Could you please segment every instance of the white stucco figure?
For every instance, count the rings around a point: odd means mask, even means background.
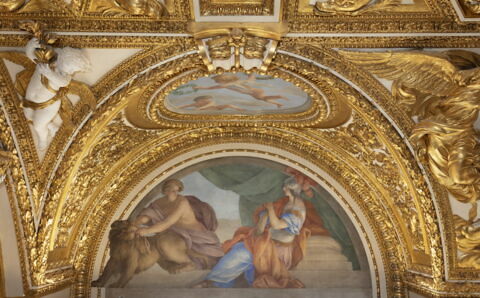
[[[91,66],[87,57],[82,50],[69,47],[59,48],[55,48],[56,60],[50,63],[41,63],[36,53],[42,46],[37,38],[33,38],[26,44],[26,54],[28,58],[37,63],[35,70],[28,84],[25,95],[24,106],[25,114],[28,120],[32,121],[33,128],[37,136],[39,149],[42,150],[48,146],[49,138],[53,137],[62,123],[60,117],[58,117],[62,102],[62,98],[66,100],[66,92],[74,74],[78,72],[88,71]]]

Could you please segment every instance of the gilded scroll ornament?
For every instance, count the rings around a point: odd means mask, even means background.
[[[399,6],[401,4],[401,0],[335,0],[330,0],[326,2],[316,2],[314,6],[317,12],[338,15],[357,15],[367,13],[380,13],[388,11],[395,7]]]
[[[464,219],[459,216],[455,215],[454,218],[455,230],[457,243],[457,247],[460,253],[458,260],[458,264],[462,267],[467,267],[480,268],[480,228],[478,219],[474,224]]]
[[[476,0],[460,0],[461,3],[463,7],[464,7],[470,12],[474,14],[480,14],[480,1]]]
[[[22,98],[22,104],[26,117],[31,122],[37,137],[39,150],[45,150],[50,140],[62,124],[73,129],[72,118],[72,104],[66,94],[76,94],[87,100],[91,108],[95,108],[96,103],[93,94],[85,84],[72,80],[73,75],[77,72],[89,70],[90,65],[88,58],[81,50],[68,47],[60,48],[53,47],[57,42],[56,36],[44,32],[41,25],[35,22],[23,22],[20,28],[30,33],[32,37],[26,45],[25,54],[18,52],[0,52],[0,57],[25,67],[22,71],[17,74],[15,84],[16,89]],[[58,114],[61,118],[61,123],[56,118]]]
[[[469,214],[468,222],[472,223],[477,216],[477,202],[480,198],[480,153],[477,134],[474,124],[477,119],[480,106],[480,71],[479,56],[470,52],[456,50],[439,53],[428,53],[415,51],[401,52],[366,53],[341,51],[345,57],[380,77],[393,81],[392,94],[417,122],[409,139],[416,149],[417,156],[427,164],[437,181],[448,189],[459,202],[472,204]],[[457,238],[458,246],[463,244],[465,233],[458,233]],[[472,231],[472,227],[467,227],[468,235]],[[480,269],[480,263],[474,266]],[[472,237],[466,237],[471,241]]]
[[[286,28],[285,24],[273,26],[264,25],[259,27],[246,27],[230,24],[221,24],[209,26],[203,26],[192,23],[190,27],[198,46],[199,53],[208,70],[212,72],[220,68],[226,70],[237,70],[241,68],[248,70],[253,69],[258,69],[262,71],[266,71],[275,54],[278,43],[280,39],[286,32]]]
[[[13,12],[19,9],[24,5],[26,1],[24,0],[10,0],[8,1],[2,1],[0,4],[0,12]]]
[[[0,13],[4,12],[17,13],[29,13],[53,11],[58,11],[66,9],[67,5],[66,6],[66,1],[60,0],[53,0],[55,1],[47,0],[4,0],[0,2]]]
[[[95,4],[98,6],[98,10],[101,11],[103,15],[108,16],[126,16],[130,15],[137,16],[146,16],[154,18],[164,17],[169,15],[169,12],[167,8],[171,5],[171,0],[110,0],[104,1],[100,4]]]

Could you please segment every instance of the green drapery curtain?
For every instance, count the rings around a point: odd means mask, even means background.
[[[258,166],[253,164],[239,163],[214,166],[200,170],[200,174],[220,189],[232,191],[236,193],[240,196],[239,203],[239,209],[242,225],[247,226],[253,226],[253,220],[252,215],[256,208],[264,203],[278,200],[280,198],[285,196],[283,190],[283,183],[290,176],[280,171],[262,166]],[[323,220],[324,226],[330,233],[330,235],[342,246],[342,252],[352,264],[353,270],[360,270],[360,265],[353,244],[347,231],[343,223],[336,213],[319,192],[315,189],[313,198],[308,198],[302,193],[303,198],[312,202],[317,212]]]

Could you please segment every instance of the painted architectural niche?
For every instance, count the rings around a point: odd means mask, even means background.
[[[309,95],[299,88],[291,83],[281,79],[266,75],[261,75],[253,73],[248,74],[244,72],[233,73],[228,72],[222,74],[214,75],[193,80],[173,90],[165,99],[165,106],[171,111],[183,114],[206,114],[210,115],[223,114],[253,114],[276,113],[296,113],[304,111],[310,107],[311,101]]]
[[[202,162],[177,172],[153,188],[147,195],[130,205],[128,220],[113,221],[109,234],[109,257],[103,265],[103,272],[91,285],[98,287],[108,287],[106,296],[131,295],[140,288],[158,289],[170,297],[186,297],[185,289],[202,288],[197,294],[207,297],[252,295],[253,288],[262,288],[262,297],[277,297],[279,288],[296,297],[316,297],[319,288],[328,292],[330,288],[347,287],[349,297],[371,297],[371,287],[368,264],[360,239],[348,217],[330,194],[309,177],[294,169],[272,161],[249,157],[223,157]]]

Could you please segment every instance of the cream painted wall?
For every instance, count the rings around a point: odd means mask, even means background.
[[[7,194],[5,184],[1,182],[0,187],[0,238],[3,260],[3,266],[5,277],[6,296],[23,296],[23,291],[22,278],[20,266],[20,260],[18,251],[14,226],[10,206],[7,198]]]

